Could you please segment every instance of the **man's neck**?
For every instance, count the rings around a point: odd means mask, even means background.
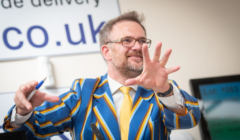
[[[125,76],[118,72],[111,72],[109,69],[108,71],[108,75],[114,80],[125,86],[125,81],[128,79],[130,79],[125,77]]]
[[[125,82],[127,79],[131,79],[125,76],[127,75],[123,75],[120,71],[116,69],[111,67],[110,69],[108,66],[108,75],[113,79],[121,84],[125,86]]]

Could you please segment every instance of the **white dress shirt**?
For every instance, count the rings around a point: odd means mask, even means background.
[[[108,75],[108,82],[110,90],[112,94],[113,100],[115,106],[116,114],[117,112],[118,123],[120,123],[120,113],[121,105],[123,101],[124,97],[123,93],[118,89],[124,85],[121,85],[121,84],[114,80]],[[183,106],[184,100],[182,94],[181,94],[179,89],[173,84],[173,91],[174,95],[167,97],[158,97],[165,106],[170,109],[173,108],[180,108]],[[31,112],[25,116],[22,116],[16,113],[16,107],[15,107],[12,112],[11,121],[11,125],[16,127],[20,126],[29,119],[32,113],[33,112]],[[132,99],[133,100],[134,100],[138,86],[139,85],[132,85],[134,86],[129,86],[134,90],[130,90],[129,93]]]
[[[120,123],[120,113],[121,105],[123,101],[124,97],[123,93],[118,89],[124,85],[121,85],[121,84],[114,80],[108,75],[108,82],[110,90],[112,94],[113,100],[115,106],[116,114],[117,112],[118,123]],[[174,95],[167,97],[158,97],[166,107],[170,109],[173,108],[181,108],[183,106],[184,100],[180,91],[173,83],[173,91]],[[134,90],[130,90],[129,93],[133,101],[138,87],[138,85],[132,85],[134,86],[129,86]]]

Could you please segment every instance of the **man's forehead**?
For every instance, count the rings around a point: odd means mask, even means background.
[[[118,23],[114,24],[110,33],[110,37],[119,36],[123,37],[128,36],[132,36],[132,37],[136,36],[141,37],[145,37],[145,32],[140,24],[134,21],[129,21],[123,20],[125,21],[116,22]]]

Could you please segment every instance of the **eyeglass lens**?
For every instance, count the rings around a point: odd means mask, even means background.
[[[122,41],[122,45],[126,47],[131,47],[135,45],[136,41],[138,41],[140,45],[147,44],[149,48],[150,44],[150,43],[147,39],[143,38],[138,39],[130,38],[123,38]]]

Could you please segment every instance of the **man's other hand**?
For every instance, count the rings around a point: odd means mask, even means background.
[[[15,94],[14,101],[16,105],[16,113],[23,116],[27,115],[30,112],[36,107],[41,105],[44,101],[54,102],[58,102],[59,101],[59,97],[58,96],[50,95],[47,94],[38,90],[36,92],[30,100],[29,102],[27,99],[28,95],[31,93],[38,84],[38,82],[36,81],[32,81],[22,85],[21,85]]]

